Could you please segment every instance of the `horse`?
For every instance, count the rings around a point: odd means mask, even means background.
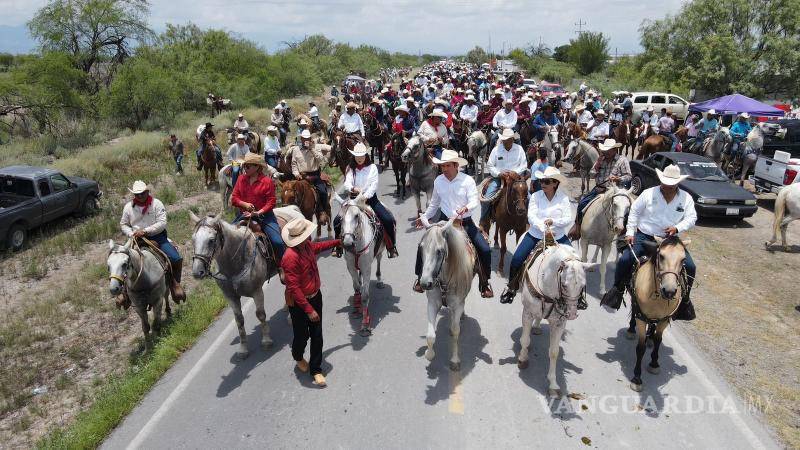
[[[782,245],[784,251],[789,251],[789,247],[787,244],[787,228],[790,223],[795,220],[800,219],[800,183],[795,183],[784,187],[780,190],[776,199],[774,209],[773,236],[765,245],[766,249],[770,250],[771,246],[777,241],[778,232],[780,232]]]
[[[581,237],[580,241],[582,261],[588,262],[588,247],[591,243],[601,248],[600,270],[600,289],[602,293],[605,289],[605,279],[607,262],[612,246],[616,239],[625,229],[628,214],[633,203],[633,199],[631,190],[620,189],[612,185],[605,192],[600,194],[586,207],[583,219],[581,223]]]
[[[475,272],[475,252],[468,251],[471,245],[467,236],[463,229],[455,224],[455,218],[447,222],[434,224],[428,227],[421,239],[418,249],[421,253],[422,267],[419,285],[425,290],[428,301],[428,324],[426,337],[427,345],[425,356],[429,362],[435,358],[433,347],[436,337],[435,327],[438,313],[443,305],[449,306],[450,312],[451,355],[449,366],[452,371],[460,371],[461,363],[458,350],[458,341],[460,333],[460,321],[464,311],[465,299],[471,288]]]
[[[424,190],[426,194],[426,207],[432,196],[433,187],[433,183],[437,175],[437,171],[425,146],[422,140],[419,136],[414,136],[408,140],[406,147],[401,156],[402,160],[408,164],[410,162],[409,174],[410,178],[410,187],[415,199],[418,214],[422,213],[421,198],[421,194]]]
[[[656,242],[647,245],[649,259],[638,267],[629,288],[632,300],[632,316],[631,325],[626,332],[629,337],[637,336],[638,340],[636,348],[636,361],[630,387],[637,392],[642,391],[641,364],[646,346],[646,338],[651,337],[653,344],[651,361],[647,368],[648,372],[655,374],[659,373],[658,355],[663,333],[679,306],[686,287],[681,274],[689,240],[682,241],[676,235],[665,238],[656,237]],[[635,255],[637,259],[644,255]]]
[[[406,163],[401,159],[402,150],[405,149],[406,141],[402,133],[394,133],[391,138],[390,143],[387,147],[387,157],[392,167],[395,177],[397,194],[402,199],[404,199],[406,195],[406,182],[408,169]]]
[[[481,229],[488,234],[493,220],[496,224],[495,233],[495,244],[497,244],[499,234],[500,249],[499,272],[504,271],[504,261],[507,248],[506,242],[508,231],[514,231],[517,244],[526,231],[528,224],[527,218],[528,204],[528,188],[525,180],[515,173],[501,176],[502,186],[497,200],[492,206],[492,213],[487,216],[481,224]]]
[[[524,275],[522,325],[522,332],[520,340],[521,348],[517,359],[519,369],[526,369],[529,364],[529,348],[531,341],[531,331],[538,336],[542,333],[540,325],[542,319],[547,319],[550,326],[549,364],[548,371],[548,395],[552,397],[561,397],[561,391],[558,386],[556,375],[557,360],[560,350],[560,341],[565,329],[567,321],[577,318],[577,303],[585,293],[586,279],[586,272],[594,265],[581,262],[572,245],[555,244],[545,247],[542,253],[527,266]]]
[[[378,161],[379,167],[383,167],[383,151],[387,136],[387,132],[378,120],[371,114],[369,113],[364,115],[365,119],[364,121],[366,138],[365,140],[371,150],[371,157],[374,162],[375,160],[375,153],[377,150],[378,156]]]
[[[341,217],[342,245],[345,250],[344,256],[347,267],[352,279],[354,292],[352,313],[354,317],[362,316],[361,328],[359,332],[360,336],[368,336],[372,334],[370,326],[369,306],[370,302],[370,282],[373,259],[377,260],[377,285],[379,289],[384,287],[381,277],[381,258],[385,249],[385,242],[383,238],[383,230],[375,214],[362,198],[357,202],[350,200],[344,201],[337,194],[334,198],[341,206]]]
[[[467,148],[468,169],[471,169],[477,181],[483,178],[485,168],[485,158],[487,154],[488,140],[485,133],[479,129],[469,134],[466,142]]]
[[[330,219],[331,215],[331,208],[330,204],[331,188],[328,189],[328,198],[324,199],[318,198],[318,193],[314,186],[309,182],[305,180],[291,180],[283,182],[282,187],[281,199],[283,205],[296,205],[307,220],[311,220],[316,215],[317,229],[316,237],[320,238],[323,225],[327,225],[328,236],[330,237],[332,228]],[[322,202],[322,210],[317,213],[317,202]]]
[[[720,164],[722,154],[727,147],[731,145],[732,141],[732,137],[728,127],[720,127],[711,139],[706,139],[703,146],[703,154],[714,161],[715,163]]]
[[[204,180],[206,188],[210,187],[215,177],[218,166],[214,145],[206,144],[201,151],[200,161],[204,175]]]
[[[721,157],[721,168],[730,178],[735,180],[737,173],[741,171],[739,178],[741,187],[749,171],[754,168],[760,153],[763,147],[765,134],[759,123],[751,129],[747,136],[747,140],[741,145],[738,154],[734,155],[730,152],[723,153]]]
[[[354,147],[357,141],[345,135],[344,130],[335,130],[331,144],[331,158],[333,161],[332,167],[334,165],[339,168],[343,176],[346,174],[346,170],[352,158],[350,152]]]
[[[520,143],[523,149],[529,149],[531,145],[534,141],[536,134],[536,129],[533,125],[532,118],[521,123],[518,134],[520,139]]]
[[[671,145],[669,139],[665,136],[655,134],[646,138],[642,144],[638,155],[638,159],[642,160],[646,159],[653,154],[659,152],[666,152],[671,150]]]
[[[581,181],[581,196],[585,192],[589,190],[591,181],[590,176],[590,172],[599,157],[599,152],[590,142],[583,139],[577,139],[572,142],[569,145],[564,159],[569,159],[573,162],[573,166],[577,165],[580,171]]]
[[[192,274],[195,279],[200,279],[210,276],[214,278],[233,311],[240,338],[237,356],[241,359],[246,359],[249,355],[241,298],[248,297],[253,298],[256,308],[256,315],[261,325],[261,344],[264,350],[272,346],[264,305],[263,284],[278,272],[279,263],[272,254],[265,258],[260,253],[255,235],[248,227],[232,225],[226,222],[220,214],[200,218],[190,211],[190,222],[194,228],[192,239],[193,246],[192,267]],[[286,222],[301,215],[296,207],[275,208],[275,213],[279,220]],[[217,264],[217,273],[213,272],[212,261]]]
[[[226,170],[231,165],[227,165],[218,171],[218,181],[219,189],[221,196],[223,211],[225,211],[229,208],[230,204],[230,196],[232,195],[233,187],[231,184],[232,182],[232,177],[225,174]]]
[[[167,286],[164,268],[154,253],[147,249],[141,251],[138,247],[132,248],[133,240],[128,240],[125,245],[116,245],[113,240],[108,240],[109,252],[107,259],[107,264],[109,272],[109,290],[112,295],[117,296],[125,290],[140,319],[144,338],[145,352],[152,349],[152,339],[151,328],[147,311],[149,306],[153,312],[153,319],[152,332],[158,333],[162,325],[161,312],[165,308],[167,316],[171,316],[171,309],[168,301],[169,291]]]
[[[549,164],[555,166],[557,162],[559,162],[563,156],[563,148],[559,138],[559,130],[555,127],[550,127],[541,143],[540,148],[547,149],[548,161]],[[536,158],[535,153],[533,156],[533,160],[528,160],[530,166]]]
[[[656,134],[649,122],[643,122],[636,128],[637,144],[641,147],[646,139]]]
[[[631,157],[634,153],[634,151],[631,138],[634,134],[632,127],[629,120],[625,119],[614,128],[614,138],[617,142],[623,144],[619,151],[623,155],[627,157],[628,149],[631,148]]]

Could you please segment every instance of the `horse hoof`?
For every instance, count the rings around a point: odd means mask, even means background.
[[[631,330],[626,330],[625,335],[626,339],[630,340],[634,340],[636,337],[636,332]]]
[[[548,396],[552,398],[560,398],[562,394],[560,389],[548,389]]]
[[[521,370],[527,369],[529,365],[529,360],[524,360],[526,361],[518,361],[518,368]]]
[[[532,334],[535,335],[541,335],[542,333],[543,332],[541,327],[536,327],[532,328]]]
[[[459,362],[450,362],[449,365],[450,370],[454,372],[459,372],[461,369],[461,363]]]
[[[425,358],[429,361],[431,361],[434,359],[435,355],[435,353],[431,350],[426,350],[425,354]]]
[[[642,383],[637,383],[632,381],[630,384],[630,388],[634,391],[637,392],[641,392],[642,390]]]
[[[387,286],[382,282],[378,282],[376,285],[377,288],[379,289],[383,289]]]
[[[660,367],[658,366],[653,367],[655,366],[648,365],[646,368],[648,372],[655,375],[660,373]]]
[[[367,328],[363,328],[359,331],[359,335],[363,337],[367,337],[372,335],[372,333],[371,329]]]

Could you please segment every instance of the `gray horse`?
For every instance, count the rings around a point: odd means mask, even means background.
[[[414,136],[409,139],[406,147],[401,156],[403,162],[410,163],[409,168],[409,183],[416,202],[418,215],[423,211],[421,204],[421,192],[426,192],[426,207],[431,198],[433,189],[433,183],[437,175],[436,168],[428,155],[423,142],[419,136]]]
[[[161,310],[166,308],[167,316],[172,315],[168,300],[169,292],[166,282],[164,269],[154,254],[148,250],[132,249],[132,241],[128,241],[125,245],[116,245],[113,240],[109,240],[109,254],[107,258],[107,263],[109,271],[109,290],[112,295],[116,296],[122,293],[123,285],[131,302],[140,318],[145,342],[145,351],[152,348],[152,334],[147,311],[148,305],[153,310],[153,322],[152,329],[156,334],[161,328]]]
[[[474,174],[476,181],[480,182],[483,178],[487,152],[488,141],[484,133],[480,130],[476,130],[470,134],[467,140],[468,158],[474,163]]]
[[[732,138],[728,127],[720,127],[711,139],[707,139],[704,144],[703,150],[703,154],[714,161],[715,163],[720,164],[721,158],[724,151],[732,142]]]
[[[590,189],[590,172],[599,157],[599,152],[592,144],[585,140],[581,139],[574,139],[568,146],[566,154],[563,159],[572,161],[573,167],[578,164],[581,178],[581,196]]]

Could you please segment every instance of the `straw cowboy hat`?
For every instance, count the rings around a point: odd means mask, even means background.
[[[447,115],[443,112],[439,110],[434,110],[433,112],[429,114],[429,117],[438,117],[442,119],[447,119]]]
[[[242,139],[246,139],[246,136],[245,135],[240,133],[236,137],[237,140]]]
[[[127,189],[133,194],[139,194],[149,190],[149,188],[145,182],[141,180],[136,180],[133,184],[131,188]]]
[[[366,156],[368,152],[367,148],[364,144],[359,142],[354,146],[353,150],[350,151],[351,154],[356,157],[361,156]]]
[[[307,139],[311,138],[311,134],[309,130],[308,129],[304,129],[306,130],[303,130],[300,136],[301,138],[305,138]]]
[[[239,113],[238,116],[238,118],[242,118],[245,116],[241,113]]]
[[[595,112],[595,115],[598,116],[603,115],[601,116],[606,116],[606,112],[604,110],[600,109]]]
[[[277,127],[271,125],[267,127],[267,132],[276,132],[278,131]]]
[[[526,96],[522,96],[524,97],[521,97],[520,102],[521,103],[531,102],[532,100],[532,99]]]
[[[600,151],[604,152],[613,149],[621,147],[623,145],[620,143],[616,142],[616,140],[612,138],[608,138],[603,142],[598,144],[598,147]]]
[[[281,236],[288,247],[294,247],[305,241],[314,232],[315,226],[312,222],[302,218],[296,218],[289,222],[281,231]]]
[[[666,167],[663,172],[656,168],[656,172],[661,184],[672,186],[676,185],[687,178],[688,178],[688,175],[681,175],[680,170],[676,165],[673,164]]]
[[[563,174],[561,174],[560,170],[552,166],[548,166],[543,172],[538,170],[534,172],[534,177],[539,180],[552,179],[557,180],[561,184],[565,183],[566,179]]]
[[[261,166],[265,169],[267,165],[264,159],[264,157],[256,153],[251,152],[247,152],[244,157],[242,161],[242,165],[248,165],[248,164]]]
[[[353,102],[351,101],[346,104],[346,107],[347,109],[351,108],[355,108],[358,106]]]
[[[580,105],[580,103],[575,109],[576,112],[581,112],[585,110],[586,109],[584,105]]]
[[[442,158],[438,159],[434,157],[432,158],[432,162],[437,165],[452,162],[457,162],[460,167],[465,166],[468,164],[467,160],[458,156],[458,153],[454,150],[448,149],[444,149],[442,153]]]
[[[503,130],[503,132],[499,135],[499,139],[504,141],[510,139],[514,139],[515,135],[514,131],[509,128],[507,128]]]

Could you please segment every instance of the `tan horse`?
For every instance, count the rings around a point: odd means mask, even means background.
[[[518,174],[513,173],[502,176],[502,185],[498,199],[492,206],[492,213],[479,225],[488,235],[492,222],[496,222],[494,242],[496,246],[499,234],[500,250],[499,270],[502,274],[504,268],[504,261],[507,248],[507,233],[512,230],[517,236],[517,244],[526,231],[528,226],[527,217],[528,206],[527,195],[527,184]]]
[[[217,172],[218,166],[215,151],[215,141],[210,139],[202,150],[200,159],[204,174],[205,184],[207,189],[217,178]]]
[[[666,137],[657,134],[648,137],[644,140],[637,158],[643,160],[647,158],[654,153],[670,151],[671,145]]]
[[[622,144],[622,146],[619,150],[619,153],[627,157],[628,150],[630,147],[631,157],[632,157],[634,153],[633,145],[635,145],[635,140],[631,139],[634,136],[635,132],[629,120],[625,119],[614,128],[614,138],[617,142]]]
[[[663,332],[678,308],[686,287],[681,274],[689,240],[682,241],[676,236],[665,238],[656,238],[657,242],[649,247],[650,258],[636,270],[630,288],[632,300],[632,318],[638,340],[636,348],[636,361],[630,387],[639,393],[642,389],[641,364],[646,346],[646,338],[651,337],[653,345],[650,363],[647,367],[648,372],[655,374],[659,373],[658,353],[661,345]],[[633,322],[628,330],[628,337],[632,336]],[[635,255],[639,258],[645,255]]]
[[[317,228],[317,238],[320,238],[323,225],[327,226],[328,237],[332,230],[330,221],[331,213],[330,199],[331,189],[330,185],[328,191],[329,197],[325,199],[318,199],[318,193],[312,184],[304,180],[285,181],[282,185],[282,205],[295,205],[299,207],[304,217],[308,220],[312,220],[312,217],[316,216]],[[317,202],[322,200],[322,206],[321,211],[317,214]]]

